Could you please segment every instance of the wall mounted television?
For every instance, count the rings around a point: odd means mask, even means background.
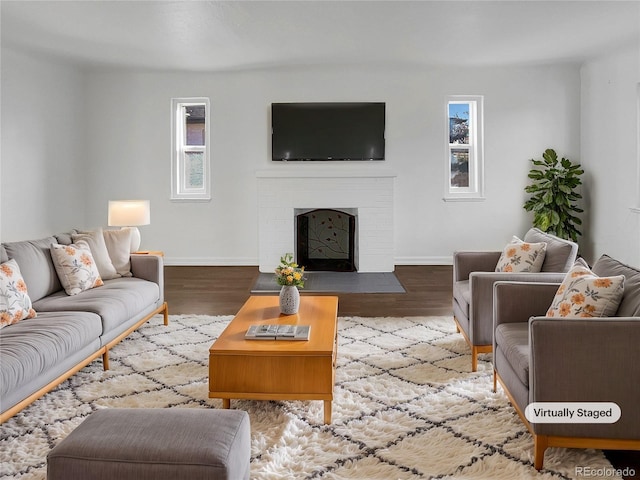
[[[272,161],[354,161],[385,160],[385,102],[361,102],[359,103],[272,103],[271,113],[272,127]]]

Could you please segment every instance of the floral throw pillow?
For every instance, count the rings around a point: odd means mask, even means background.
[[[51,250],[52,259],[61,283],[65,291],[69,295],[75,295],[89,289],[103,285],[103,282],[99,274],[98,269],[91,253],[90,248],[86,242],[82,241],[78,241],[77,243],[69,245],[52,245]]]
[[[36,316],[36,312],[32,307],[32,303],[28,295],[27,288],[17,263],[16,261],[12,259],[0,265],[0,328],[16,323],[21,320],[27,318],[32,318]]]
[[[545,258],[547,244],[545,242],[535,243],[531,243],[525,242],[514,236],[512,240],[504,249],[500,257],[495,270],[497,272],[522,272],[535,273],[540,272]]]
[[[625,276],[599,277],[581,262],[576,262],[566,275],[556,294],[552,303],[546,314],[547,317],[606,317],[614,315],[617,311],[624,291]]]

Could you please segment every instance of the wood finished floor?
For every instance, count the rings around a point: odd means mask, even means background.
[[[234,315],[247,299],[259,272],[257,267],[177,266],[165,266],[165,298],[168,302],[170,314]],[[407,292],[402,294],[338,294],[339,315],[372,317],[385,316],[411,316],[452,315],[452,266],[396,266],[395,274]]]

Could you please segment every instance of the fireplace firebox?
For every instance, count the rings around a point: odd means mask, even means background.
[[[344,211],[332,209],[316,209],[296,215],[296,244],[297,262],[309,271],[336,271],[347,272],[356,271],[355,256],[356,216]]]

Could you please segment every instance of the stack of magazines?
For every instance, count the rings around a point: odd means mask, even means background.
[[[310,326],[308,325],[282,325],[272,324],[270,325],[252,325],[247,331],[245,335],[245,339],[270,340],[309,340]]]

